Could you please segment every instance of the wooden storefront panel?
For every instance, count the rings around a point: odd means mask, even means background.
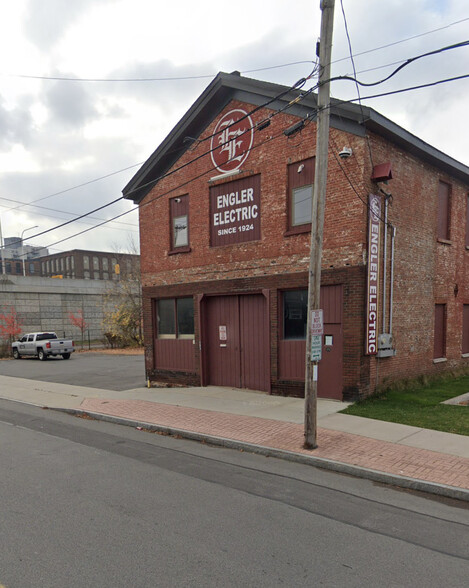
[[[155,339],[154,343],[155,347],[155,369],[162,369],[182,371],[187,371],[191,372],[195,370],[195,362],[194,343],[192,339]]]

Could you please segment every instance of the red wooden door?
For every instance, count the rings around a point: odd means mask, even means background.
[[[204,350],[207,384],[268,391],[270,378],[270,347],[268,333],[268,323],[266,318],[267,306],[266,299],[261,295],[243,295],[239,296],[230,296],[208,297],[205,304],[205,333]]]
[[[269,363],[270,345],[268,330],[268,324],[266,320],[267,302],[263,295],[242,295],[240,299],[240,329],[241,351],[241,387],[256,390],[269,391],[270,367]]]
[[[206,313],[206,332],[205,351],[207,355],[207,380],[210,385],[241,387],[240,368],[239,319],[239,305],[238,296],[208,297],[205,305]]]
[[[322,352],[322,358],[319,363],[318,374],[318,396],[322,398],[328,398],[342,400],[343,376],[343,337],[341,324],[324,324],[324,330]]]

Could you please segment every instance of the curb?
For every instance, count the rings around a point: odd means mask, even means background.
[[[469,502],[469,489],[461,488],[384,472],[355,465],[319,457],[310,456],[288,451],[222,437],[217,437],[202,433],[197,433],[181,429],[118,417],[79,409],[57,408],[49,409],[77,416],[86,415],[94,419],[135,428],[140,428],[154,432],[160,432],[172,436],[176,436],[195,441],[208,443],[215,446],[244,451],[294,462],[370,480],[375,482],[423,492],[443,497]]]

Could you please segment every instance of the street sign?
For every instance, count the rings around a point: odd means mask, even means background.
[[[323,319],[323,312],[322,308],[317,310],[312,310],[311,315],[311,361],[320,361],[322,357],[322,337],[324,332]]]

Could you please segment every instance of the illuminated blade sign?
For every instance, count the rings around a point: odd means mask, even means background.
[[[365,354],[374,356],[377,352],[378,328],[378,307],[379,285],[379,262],[381,231],[381,196],[370,194],[368,201],[369,205],[368,238],[367,296],[366,323],[366,343]]]

